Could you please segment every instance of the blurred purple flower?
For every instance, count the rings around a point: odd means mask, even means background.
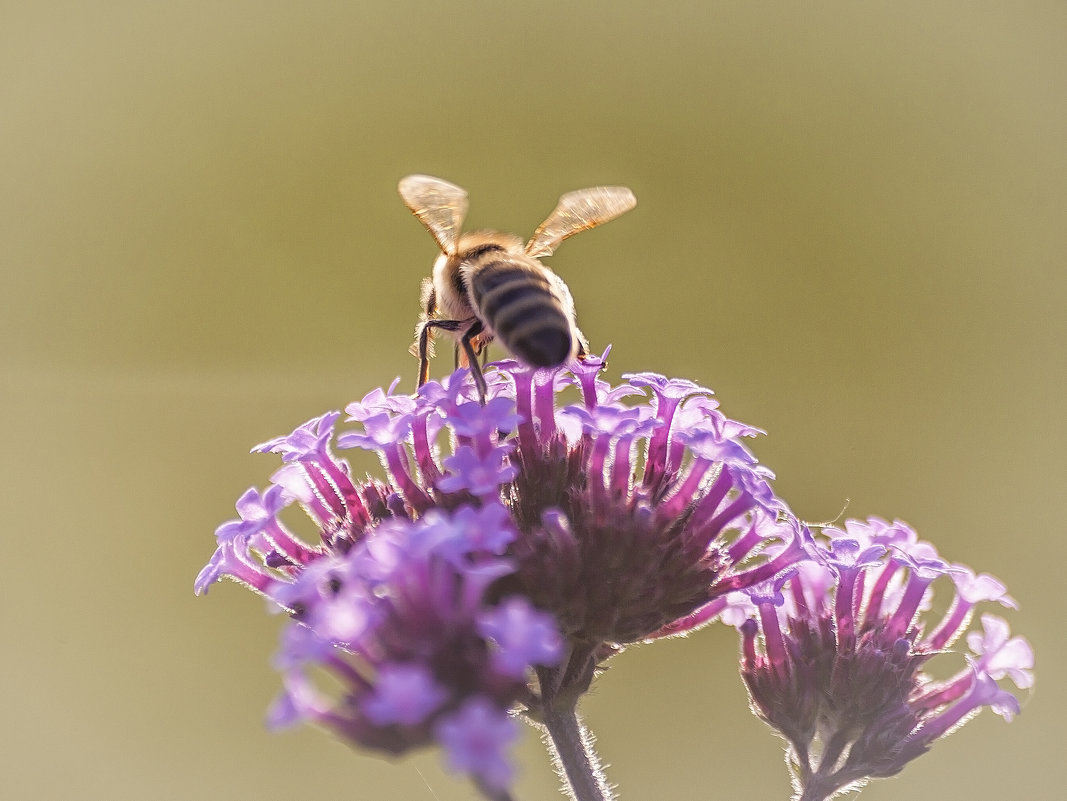
[[[510,598],[483,614],[478,627],[479,632],[496,643],[498,649],[494,655],[494,665],[502,674],[522,678],[530,665],[556,665],[562,656],[563,643],[551,615],[537,610],[522,596]]]
[[[364,707],[367,718],[379,726],[397,723],[409,726],[421,723],[448,697],[447,693],[437,685],[428,667],[422,664],[386,664],[381,667],[374,693],[367,698]]]
[[[444,718],[438,723],[436,732],[438,739],[444,747],[449,766],[455,771],[469,773],[481,784],[493,791],[497,791],[507,787],[513,779],[515,770],[508,757],[508,749],[518,737],[517,723],[513,720],[499,715],[497,711],[483,699],[473,698],[465,703],[458,711]]]

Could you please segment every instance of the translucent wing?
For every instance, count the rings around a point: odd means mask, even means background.
[[[577,233],[594,227],[617,217],[635,207],[636,199],[631,190],[625,187],[594,187],[568,193],[562,196],[556,208],[538,228],[526,247],[527,255],[537,258],[551,255],[563,240]]]
[[[407,206],[430,232],[444,253],[452,256],[455,252],[462,224],[468,208],[468,196],[465,190],[444,180],[426,175],[411,175],[400,180],[398,187],[399,193]]]

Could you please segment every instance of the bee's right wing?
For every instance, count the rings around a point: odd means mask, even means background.
[[[613,219],[635,207],[636,199],[631,190],[625,187],[608,187],[589,188],[568,193],[562,196],[556,208],[538,228],[526,247],[526,253],[535,258],[550,256],[564,239]]]
[[[465,190],[444,180],[426,175],[411,175],[400,180],[398,190],[404,202],[429,231],[445,254],[451,255],[455,254],[461,229],[468,207],[468,196]]]

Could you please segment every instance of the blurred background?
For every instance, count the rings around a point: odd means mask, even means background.
[[[191,585],[242,490],[264,485],[277,462],[248,448],[395,379],[413,386],[417,362],[406,353],[435,244],[396,196],[396,180],[413,171],[440,175],[470,190],[470,223],[529,234],[565,191],[601,183],[629,184],[640,200],[636,212],[566,243],[550,263],[569,282],[594,351],[612,342],[610,380],[637,369],[691,378],[715,388],[727,414],[770,432],[754,446],[797,513],[811,521],[874,514],[908,520],[947,557],[1001,577],[1023,607],[1010,621],[1038,650],[1038,688],[1011,726],[987,712],[864,799],[1053,798],[1063,793],[1063,532],[1067,162],[1067,5],[1060,3],[639,3],[103,2],[0,2],[0,409],[4,428],[2,625],[0,795],[13,799],[471,799],[473,789],[442,771],[434,751],[395,763],[351,751],[314,729],[272,736],[261,722],[279,683],[269,664],[281,621],[238,585],[222,584],[196,600]],[[748,712],[731,632],[711,628],[692,638],[636,649],[616,660],[584,707],[623,799],[789,798],[779,742]],[[557,782],[532,731],[525,732],[519,799],[556,798]]]

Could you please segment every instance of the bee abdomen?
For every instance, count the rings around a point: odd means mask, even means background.
[[[549,280],[539,273],[507,261],[498,261],[484,266],[470,275],[471,292],[482,317],[507,349],[524,361],[534,366],[545,367],[558,365],[567,360],[573,349],[572,326],[552,288]]]

